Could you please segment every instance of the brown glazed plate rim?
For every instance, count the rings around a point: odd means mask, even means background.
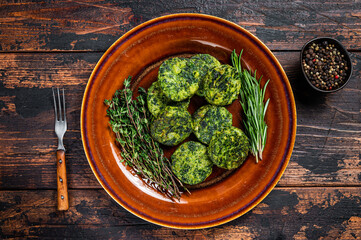
[[[94,174],[101,185],[112,198],[119,204],[133,214],[143,219],[158,225],[174,228],[185,229],[198,229],[211,227],[220,225],[235,219],[241,216],[253,208],[267,196],[278,182],[286,168],[292,153],[296,135],[296,108],[293,95],[292,90],[287,77],[282,67],[276,58],[268,48],[257,38],[252,34],[238,25],[224,19],[208,15],[187,13],[181,13],[164,16],[148,21],[134,28],[126,33],[115,42],[106,52],[101,58],[95,67],[88,81],[84,94],[81,109],[81,132],[83,145],[86,156],[90,166]],[[170,219],[162,219],[156,216],[150,215],[133,206],[116,193],[116,192],[107,181],[100,169],[94,156],[93,150],[89,142],[89,134],[90,128],[86,114],[92,103],[89,98],[91,91],[100,71],[104,70],[104,66],[121,45],[129,41],[135,36],[145,30],[164,23],[182,21],[182,20],[193,21],[203,21],[212,22],[220,25],[224,28],[231,29],[251,41],[267,58],[272,64],[278,76],[282,81],[282,87],[287,99],[287,109],[289,125],[287,142],[281,161],[271,179],[264,188],[259,191],[256,197],[231,213],[226,213],[216,219],[206,220],[198,222],[186,223],[175,222]]]

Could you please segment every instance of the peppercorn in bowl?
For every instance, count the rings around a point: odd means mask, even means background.
[[[347,51],[340,42],[335,39],[326,37],[316,38],[306,43],[301,50],[301,67],[303,75],[312,88],[319,92],[328,93],[334,92],[340,90],[347,84],[352,74],[352,65],[350,57]]]

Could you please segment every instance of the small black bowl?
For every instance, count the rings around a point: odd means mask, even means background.
[[[341,89],[346,86],[350,79],[353,71],[351,59],[349,54],[342,44],[337,40],[333,38],[325,37],[319,37],[321,38],[316,38],[311,40],[304,45],[301,51],[300,57],[300,61],[302,72],[304,77],[312,88],[319,92],[326,93],[330,93],[335,92]],[[343,60],[345,58],[348,69],[344,72],[346,72],[345,80],[342,85],[340,85],[336,88],[329,90],[327,90],[321,89],[315,86],[308,77],[305,71],[302,61],[304,57],[304,52],[314,43],[318,44],[322,44],[325,40],[326,41],[330,44],[334,44],[336,49],[340,51],[341,55],[344,55]]]

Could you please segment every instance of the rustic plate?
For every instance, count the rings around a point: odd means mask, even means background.
[[[257,205],[275,186],[285,169],[290,158],[296,134],[296,114],[293,94],[285,72],[270,50],[258,39],[240,26],[220,18],[198,14],[178,14],[161,17],[144,23],[125,34],[108,49],[96,66],[90,78],[85,91],[82,105],[81,120],[82,139],[86,155],[92,170],[102,186],[115,201],[132,213],[150,222],[168,227],[188,229],[205,228],[225,223],[242,215]],[[109,127],[104,99],[110,99],[118,88],[122,88],[124,79],[131,75],[134,80],[133,85],[135,89],[140,86],[147,88],[156,80],[158,67],[167,58],[178,56],[190,56],[196,53],[209,53],[224,63],[230,63],[230,55],[233,48],[239,53],[243,48],[243,66],[257,71],[258,75],[263,75],[263,81],[270,79],[266,97],[271,99],[266,117],[269,128],[267,142],[262,161],[257,164],[251,155],[239,169],[232,172],[225,172],[215,168],[214,173],[207,179],[205,184],[197,186],[191,190],[191,195],[184,194],[179,202],[173,201],[150,188],[129,169],[120,163],[120,151],[115,142],[114,136]],[[241,110],[239,102],[235,102],[227,108],[233,113],[235,126],[241,127]],[[189,109],[190,113],[205,102],[202,98],[193,97]],[[166,148],[165,153],[169,157],[175,148]]]

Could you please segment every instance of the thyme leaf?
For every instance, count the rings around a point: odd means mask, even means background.
[[[124,88],[116,91],[114,95],[113,99],[103,101],[108,106],[107,113],[110,119],[109,123],[116,136],[116,139],[119,144],[121,151],[122,160],[124,164],[129,166],[147,182],[151,186],[160,192],[171,198],[175,198],[180,199],[181,193],[179,186],[188,191],[174,174],[171,170],[170,161],[164,156],[163,152],[158,143],[153,140],[150,134],[150,125],[151,115],[147,107],[146,100],[146,90],[140,87],[138,90],[139,96],[133,100],[133,93],[130,88],[131,76],[124,80]]]

